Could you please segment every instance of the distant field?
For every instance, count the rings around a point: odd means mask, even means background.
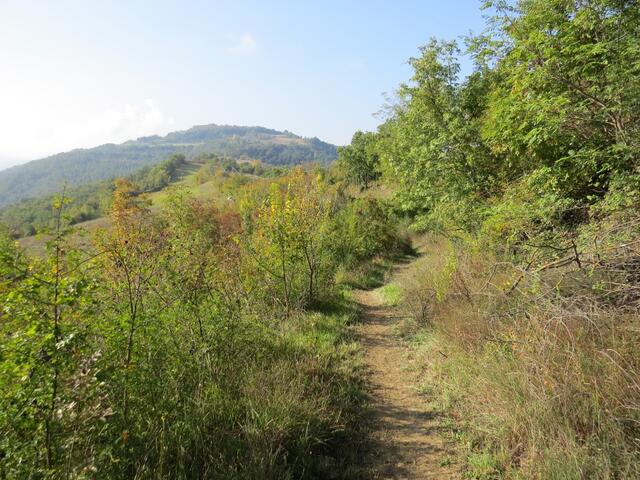
[[[192,196],[201,199],[210,199],[223,204],[227,201],[227,197],[220,191],[219,186],[216,181],[212,180],[203,183],[199,183],[196,177],[199,165],[191,163],[189,163],[179,170],[179,179],[167,187],[159,191],[148,194],[147,197],[152,201],[152,205],[156,207],[162,206],[166,201],[171,191],[179,188],[183,188],[188,190]]]

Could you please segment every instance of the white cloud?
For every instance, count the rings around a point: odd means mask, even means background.
[[[258,47],[257,41],[253,35],[249,33],[245,33],[239,36],[237,35],[228,35],[227,38],[228,44],[227,48],[226,48],[228,52],[242,54],[248,54],[252,53],[256,51]]]
[[[126,104],[118,108],[111,108],[92,118],[87,121],[72,126],[66,125],[61,128],[54,130],[53,139],[55,144],[68,145],[72,148],[79,146],[94,145],[110,142],[117,143],[143,136],[167,132],[174,124],[174,120],[164,114],[151,98],[138,105]]]
[[[0,169],[14,163],[74,149],[91,147],[106,143],[118,143],[144,136],[156,134],[165,134],[175,128],[175,121],[160,109],[151,98],[137,104],[126,104],[116,107],[112,107],[83,119],[68,115],[68,112],[58,112],[49,110],[47,118],[30,115],[30,125],[13,125],[13,135],[5,137],[0,142]]]

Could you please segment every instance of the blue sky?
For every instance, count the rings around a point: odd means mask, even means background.
[[[373,130],[379,121],[372,116],[384,103],[383,93],[391,93],[412,74],[406,63],[430,37],[451,39],[482,30],[484,23],[478,0],[314,1],[89,1],[54,1],[3,0],[0,6],[0,106],[0,168],[61,151],[170,131],[206,123],[260,125],[320,138],[340,145],[348,142],[355,129]]]

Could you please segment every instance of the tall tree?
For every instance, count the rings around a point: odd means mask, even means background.
[[[421,56],[410,60],[414,73],[411,83],[400,87],[398,104],[394,107],[391,117],[380,129],[383,161],[387,172],[400,185],[400,205],[403,210],[417,215],[419,223],[468,222],[468,214],[476,197],[487,196],[492,189],[495,167],[487,149],[480,138],[479,129],[489,82],[486,74],[476,73],[461,84],[458,77],[460,68],[457,58],[459,50],[455,42],[440,42],[433,40],[421,49]]]
[[[370,183],[379,177],[379,155],[377,151],[376,140],[376,135],[372,132],[366,132],[358,131],[353,135],[351,144],[338,149],[338,164],[348,180],[362,186],[365,190],[369,188]]]
[[[501,42],[507,52],[497,62],[497,73],[501,80],[491,95],[489,112],[484,125],[484,135],[494,152],[505,155],[516,176],[546,166],[561,192],[579,200],[593,200],[605,194],[610,177],[617,172],[631,172],[637,165],[640,147],[640,5],[637,1],[617,0],[527,0],[512,4],[502,1],[488,3],[497,8],[498,14],[493,39]]]

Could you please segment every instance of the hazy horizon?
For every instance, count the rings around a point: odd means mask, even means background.
[[[258,2],[191,2],[187,5],[174,1],[160,5],[145,1],[132,3],[120,1],[89,5],[77,0],[43,4],[10,0],[4,3],[0,17],[0,59],[6,70],[0,81],[0,99],[4,114],[0,118],[0,169],[77,148],[88,148],[208,124],[257,125],[320,139],[338,145],[348,143],[354,130],[373,130],[379,121],[372,115],[384,104],[383,93],[392,93],[411,72],[406,63],[432,37],[454,39],[484,26],[478,0],[469,0],[451,5],[436,1],[372,2],[353,2],[346,6],[334,1],[308,5],[285,1],[266,6]]]
[[[149,133],[135,137],[127,138],[123,140],[111,141],[107,141],[92,145],[73,147],[67,150],[56,151],[41,157],[25,159],[16,159],[9,157],[0,156],[0,172],[9,168],[21,165],[59,154],[63,154],[80,149],[90,149],[109,144],[114,144],[118,145],[130,141],[134,141],[144,137],[155,136],[165,137],[167,134],[172,133],[189,130],[190,128],[208,125],[213,125],[213,123],[207,124],[194,124],[187,128],[178,128],[160,133]],[[305,138],[311,138],[316,137],[325,142],[325,140],[314,135],[307,136],[301,135],[290,129],[277,129],[264,125],[235,125],[218,123],[214,125],[223,126],[258,127],[262,127],[283,132],[287,132]],[[333,144],[337,146],[342,146],[339,144]],[[6,166],[3,162],[7,162]]]

